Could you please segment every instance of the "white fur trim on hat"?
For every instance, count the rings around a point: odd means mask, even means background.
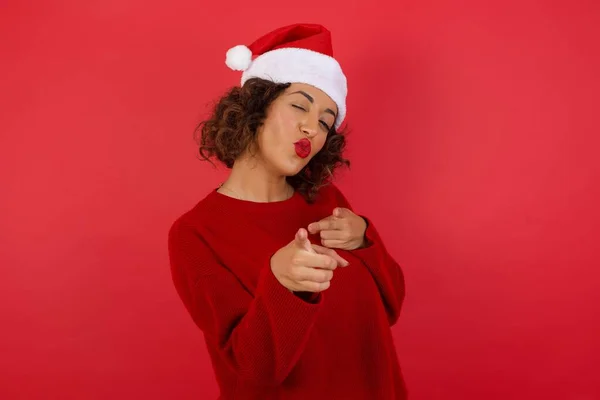
[[[243,45],[238,45],[229,49],[226,54],[226,65],[233,70],[242,71],[246,70],[250,65],[252,61],[252,52],[247,46]]]
[[[336,104],[338,108],[338,114],[334,127],[339,128],[346,114],[347,80],[337,60],[327,55],[306,49],[296,48],[282,48],[267,52],[257,57],[243,73],[241,80],[242,85],[250,78],[255,77],[273,81],[279,83],[305,83],[316,87],[326,93]]]

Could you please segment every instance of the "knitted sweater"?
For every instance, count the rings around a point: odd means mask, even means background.
[[[387,251],[373,223],[366,216],[368,246],[353,251],[335,250],[351,264],[335,270],[330,288],[317,294],[295,293],[282,286],[271,271],[270,259],[273,254],[292,240],[297,230],[330,215],[337,206],[353,209],[339,189],[331,184],[319,190],[317,201],[309,204],[297,191],[289,200],[264,203],[239,200],[213,190],[174,222],[169,232],[168,242],[172,276],[176,290],[192,319],[203,334],[221,393],[219,399],[290,399],[373,400],[406,399],[406,390],[390,328],[398,319],[404,297],[404,278],[400,267]],[[320,244],[319,236],[308,235],[312,243]]]

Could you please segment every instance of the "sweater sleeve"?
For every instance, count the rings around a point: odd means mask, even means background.
[[[359,258],[371,273],[378,287],[383,302],[386,309],[390,326],[394,325],[398,320],[405,295],[405,282],[403,273],[401,267],[388,251],[372,220],[363,215],[357,214],[366,220],[367,226],[365,234],[366,243],[364,247],[350,251]],[[338,206],[344,207],[349,209],[356,213],[349,202],[340,190],[334,187],[336,194]]]
[[[203,332],[207,341],[216,347],[220,355],[239,378],[258,385],[278,385],[285,379],[301,355],[321,307],[322,295],[303,296],[294,294],[278,282],[270,267],[270,257],[266,259],[254,293],[250,293],[230,271],[216,259],[209,247],[191,227],[175,222],[169,233],[169,253],[172,275],[178,292],[195,323]]]

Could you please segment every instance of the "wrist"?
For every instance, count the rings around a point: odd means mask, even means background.
[[[369,246],[370,244],[369,240],[367,239],[366,232],[368,228],[368,221],[365,217],[361,216],[361,217],[364,222],[364,227],[361,244],[359,248],[365,248]]]

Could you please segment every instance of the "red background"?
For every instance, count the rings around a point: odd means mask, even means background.
[[[301,21],[325,23],[333,32],[336,52],[349,77],[349,154],[354,166],[338,182],[358,210],[373,217],[394,256],[405,267],[408,289],[403,316],[393,330],[412,399],[600,399],[600,246],[599,126],[598,121],[600,11],[597,1],[525,1],[493,2],[396,1],[212,2],[179,0],[161,4],[142,1],[3,2],[1,5],[0,195],[0,399],[214,399],[218,393],[201,335],[185,312],[171,285],[165,239],[170,223],[224,178],[226,171],[198,162],[191,132],[209,103],[240,78],[224,64],[226,50],[281,25]]]

